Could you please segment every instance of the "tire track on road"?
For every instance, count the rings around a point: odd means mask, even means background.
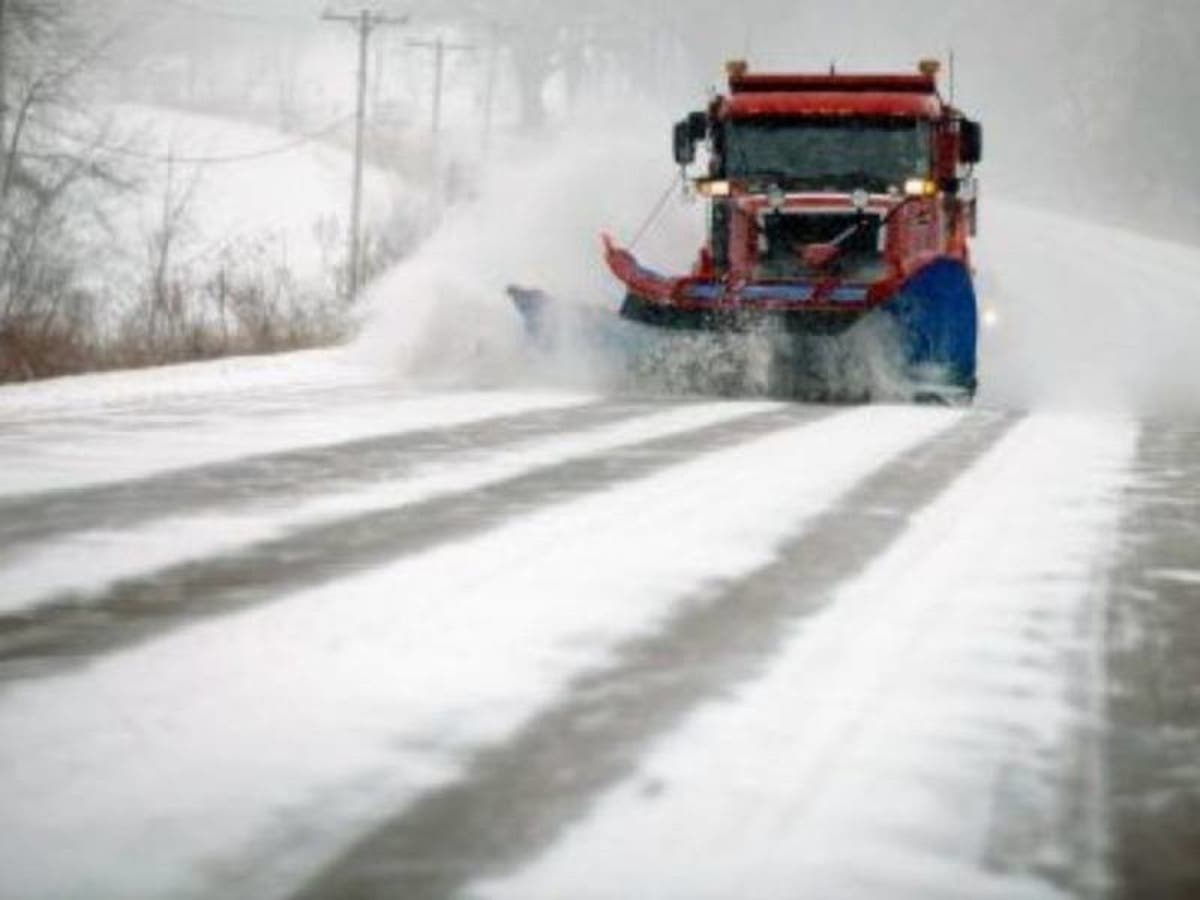
[[[236,553],[186,563],[143,576],[119,581],[100,594],[63,596],[24,615],[0,616],[0,682],[47,673],[84,663],[102,653],[133,644],[182,625],[246,608],[292,591],[330,582],[373,565],[421,553],[444,543],[465,539],[547,506],[565,503],[649,476],[692,459],[732,448],[782,430],[808,424],[835,414],[831,408],[783,407],[760,412],[735,414],[716,423],[573,458],[471,489],[442,495],[419,502],[301,528],[280,539],[254,544]]]
[[[508,871],[550,845],[606,789],[633,772],[640,757],[655,739],[678,724],[698,704],[756,676],[788,637],[788,625],[825,606],[839,585],[856,575],[903,533],[911,517],[934,500],[1004,435],[1017,420],[1004,414],[973,413],[952,430],[934,437],[879,469],[782,546],[774,562],[736,582],[718,585],[680,606],[682,611],[657,634],[637,639],[614,651],[614,664],[577,681],[560,704],[535,718],[508,742],[478,752],[461,780],[426,795],[356,844],[294,896],[294,900],[352,900],[401,897],[412,900],[455,897],[475,880]]]
[[[1114,896],[1180,899],[1200,897],[1200,649],[1200,429],[1160,424],[1145,426],[1139,446],[1135,485],[1128,493],[1129,508],[1122,531],[1124,545],[1110,579],[1107,661],[1109,673],[1109,737],[1107,745]]]
[[[327,445],[250,456],[112,483],[47,492],[0,500],[0,551],[8,553],[21,546],[87,530],[125,528],[182,512],[192,513],[254,501],[311,496],[403,476],[424,462],[467,459],[476,451],[506,448],[527,440],[608,425],[654,411],[651,402],[626,401],[546,409],[487,418],[458,425],[422,428]]]

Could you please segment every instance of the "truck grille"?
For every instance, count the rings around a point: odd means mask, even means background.
[[[798,250],[809,244],[830,243],[857,223],[859,217],[854,213],[782,213],[765,215],[761,220],[762,229],[755,278],[768,280],[811,277],[820,274],[806,267]],[[881,276],[885,268],[880,244],[882,221],[879,215],[870,215],[858,231],[842,243],[839,272],[842,276],[854,280],[871,281]]]

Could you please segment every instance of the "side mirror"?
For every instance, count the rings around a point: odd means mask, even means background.
[[[703,112],[694,112],[675,125],[673,140],[675,161],[681,166],[686,166],[695,161],[696,152],[695,145],[706,138],[708,133],[708,115]]]
[[[696,154],[695,144],[692,140],[688,122],[684,120],[674,126],[673,138],[674,160],[680,166],[686,166],[694,162]]]
[[[981,123],[965,118],[960,125],[960,159],[963,164],[974,165],[982,162],[983,148],[983,135]]]

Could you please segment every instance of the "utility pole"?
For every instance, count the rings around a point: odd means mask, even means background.
[[[377,118],[379,115],[382,103],[382,88],[384,80],[385,60],[385,49],[386,39],[381,38],[376,44],[374,50],[374,64],[371,106],[371,114]]]
[[[490,148],[492,135],[495,97],[495,88],[498,75],[498,69],[500,49],[500,26],[493,23],[490,29],[490,39],[488,51],[488,59],[484,101],[483,120],[483,136],[482,143],[483,155],[486,161]]]
[[[492,145],[492,130],[496,116],[496,83],[499,78],[501,39],[505,32],[517,31],[515,26],[492,22],[488,27],[489,39],[487,45],[487,82],[484,86],[484,159]]]
[[[352,301],[357,298],[361,284],[362,249],[361,244],[361,218],[364,160],[364,146],[368,74],[368,52],[370,36],[376,27],[392,25],[396,26],[406,24],[408,17],[391,17],[364,8],[357,14],[347,14],[327,12],[321,17],[325,20],[350,23],[357,29],[359,43],[358,55],[355,139],[348,258],[348,299]]]
[[[409,46],[434,50],[434,72],[431,128],[432,140],[431,155],[436,169],[438,158],[438,144],[441,127],[445,58],[447,52],[462,51],[472,51],[476,49],[474,45],[464,44],[447,44],[440,35],[435,41],[408,41]]]
[[[7,55],[7,35],[6,0],[0,0],[0,155],[6,154],[7,145],[7,68],[8,64]]]
[[[496,94],[501,56],[504,45],[503,35],[517,33],[520,27],[492,20],[488,25],[489,37],[486,82],[484,87],[483,114],[482,156],[486,159],[490,149],[494,129]]]
[[[431,132],[436,139],[440,132],[441,112],[441,101],[443,88],[445,49],[443,38],[439,37],[435,43],[435,71],[433,93]]]

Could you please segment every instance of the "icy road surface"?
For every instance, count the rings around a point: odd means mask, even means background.
[[[1200,881],[1200,703],[1200,427],[1093,414],[792,406],[765,402],[660,401],[544,391],[405,393],[325,353],[64,381],[0,391],[0,890],[3,898],[664,898],[1192,896]]]

